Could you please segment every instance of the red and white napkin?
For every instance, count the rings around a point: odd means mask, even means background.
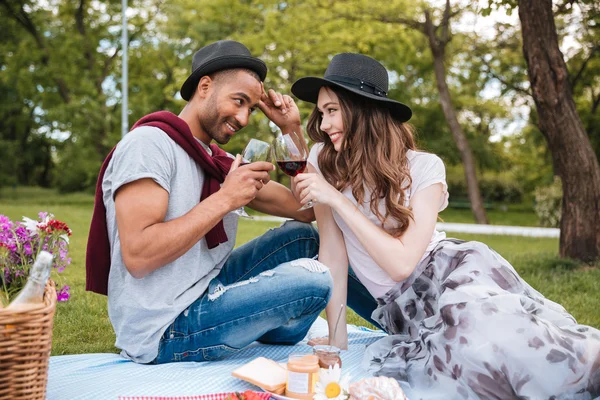
[[[160,396],[119,396],[117,400],[224,400],[228,395],[235,394],[231,392],[230,393],[208,394],[203,395],[181,396],[170,397]],[[266,400],[270,399],[270,394],[263,392],[253,392],[256,396],[262,400]]]

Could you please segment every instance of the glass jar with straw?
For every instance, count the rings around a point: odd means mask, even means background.
[[[341,349],[335,346],[331,345],[315,345],[313,348],[313,354],[317,356],[319,360],[319,367],[327,369],[331,366],[332,367],[337,363],[341,369],[342,364],[341,357],[340,358]],[[333,334],[329,341],[331,343],[335,342],[334,341],[344,308],[344,304],[341,304],[340,310],[337,319],[334,329]]]

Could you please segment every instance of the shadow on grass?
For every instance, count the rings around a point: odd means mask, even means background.
[[[556,272],[570,272],[587,271],[595,269],[600,269],[600,259],[592,263],[586,263],[569,258],[560,258],[557,256],[546,256],[548,257],[541,258],[525,257],[525,260],[520,260],[522,264],[526,259],[529,264],[529,268],[541,271]]]

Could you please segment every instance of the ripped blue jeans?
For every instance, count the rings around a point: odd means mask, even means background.
[[[312,259],[318,252],[318,233],[312,225],[289,220],[278,228],[274,229],[234,250],[219,275],[210,282],[208,290],[177,317],[161,338],[155,364],[179,361],[204,361],[217,360],[231,355],[255,341],[273,344],[295,344],[304,338],[310,327],[327,304],[332,290],[332,278],[325,266]]]

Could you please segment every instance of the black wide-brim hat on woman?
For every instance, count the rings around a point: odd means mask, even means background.
[[[299,99],[316,104],[321,87],[326,86],[344,89],[377,102],[390,109],[392,116],[401,122],[407,122],[412,116],[412,110],[406,105],[387,97],[389,83],[387,71],[383,65],[373,58],[361,54],[351,53],[342,53],[333,57],[323,77],[306,77],[298,79],[292,86],[291,91]]]
[[[206,46],[197,51],[193,57],[191,74],[184,83],[181,88],[180,93],[184,100],[189,101],[197,87],[199,81],[202,77],[221,70],[236,68],[246,68],[256,72],[263,82],[267,74],[267,65],[261,60],[252,56],[248,48],[241,43],[230,40],[221,40]]]

